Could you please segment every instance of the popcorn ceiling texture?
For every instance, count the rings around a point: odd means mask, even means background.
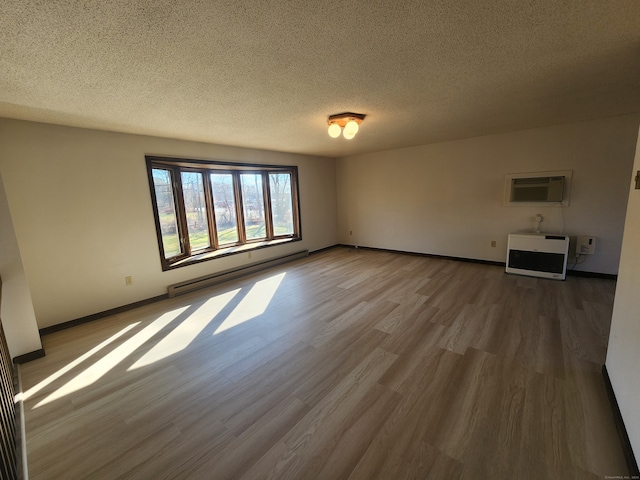
[[[0,116],[67,125],[333,157],[417,145],[640,111],[640,0],[562,0],[396,1],[319,1],[91,0],[3,0],[0,12]],[[326,132],[327,116],[345,111],[368,114],[355,140],[331,139]]]

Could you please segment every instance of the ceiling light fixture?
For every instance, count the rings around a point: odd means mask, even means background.
[[[350,139],[354,138],[358,131],[359,127],[366,115],[349,112],[328,116],[328,134],[333,138],[339,137],[341,132],[345,139]]]

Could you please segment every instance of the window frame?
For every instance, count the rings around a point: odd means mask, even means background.
[[[298,167],[293,165],[266,165],[190,159],[145,155],[157,239],[162,269],[164,271],[218,258],[290,242],[302,240],[299,197]],[[192,252],[189,237],[189,229],[182,184],[182,172],[201,173],[203,185],[210,246]],[[231,174],[238,241],[234,243],[224,243],[221,247],[219,242],[211,178],[210,173]],[[153,173],[155,169],[168,170],[175,209],[178,241],[181,247],[180,254],[167,258],[165,254],[161,225]],[[247,240],[241,177],[242,173],[260,174],[262,182],[262,194],[264,206],[265,236],[260,238]],[[270,174],[285,173],[290,175],[291,201],[293,228],[293,234],[275,235],[271,199]]]

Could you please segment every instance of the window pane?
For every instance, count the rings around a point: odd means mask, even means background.
[[[173,194],[171,175],[171,171],[162,169],[152,169],[152,173],[153,179],[163,245],[164,254],[165,258],[173,257],[182,253],[178,231],[178,225]]]
[[[231,174],[218,174],[214,173],[210,175],[214,206],[214,214],[216,225],[218,241],[219,245],[233,243],[237,243],[239,239],[238,234],[235,199],[233,187],[233,178]]]
[[[209,230],[204,193],[202,174],[194,172],[181,172],[182,182],[182,186],[189,239],[192,251],[210,247]]]
[[[270,173],[269,176],[272,213],[273,227],[275,236],[284,235],[294,235],[293,211],[293,207],[291,189],[291,175],[288,173]]]
[[[262,175],[259,173],[248,173],[239,175],[241,179],[243,207],[246,235],[247,240],[265,238],[266,236],[266,231],[264,207],[264,200],[262,184]]]

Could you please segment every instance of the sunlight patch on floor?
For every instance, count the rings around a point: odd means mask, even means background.
[[[187,318],[148,352],[129,368],[128,371],[149,365],[168,357],[185,349],[202,331],[224,308],[240,291],[240,288],[232,291],[210,298],[192,314]]]
[[[191,306],[187,305],[178,309],[165,313],[151,323],[146,327],[89,367],[34,406],[34,409],[78,391],[94,383],[106,374],[171,322]]]
[[[16,400],[26,400],[31,397],[50,384],[65,374],[111,343],[116,340],[139,324],[141,322],[136,322],[129,325],[76,359],[26,391],[16,396]]]
[[[254,318],[264,313],[275,294],[279,286],[286,274],[282,273],[257,282],[232,312],[216,330],[214,335],[222,332]]]

